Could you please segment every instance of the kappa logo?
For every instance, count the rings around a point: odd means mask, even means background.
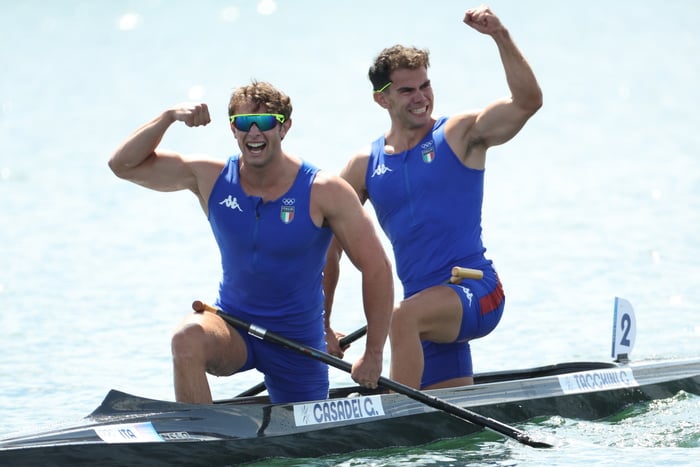
[[[232,197],[231,195],[227,195],[229,196],[217,204],[222,205],[224,205],[229,208],[232,209],[236,209],[241,212],[243,212],[243,211],[238,202],[236,197]]]
[[[469,288],[462,286],[460,286],[460,287],[465,295],[469,302],[470,307],[472,304],[473,293],[471,292]]]
[[[295,205],[294,207],[295,199],[293,198],[283,198],[281,207],[280,212],[280,218],[283,223],[287,224],[291,223],[294,218],[295,210]]]
[[[372,174],[372,177],[379,176],[383,175],[388,172],[392,172],[393,171],[383,163],[376,167]]]

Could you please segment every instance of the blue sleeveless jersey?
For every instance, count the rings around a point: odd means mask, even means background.
[[[425,288],[443,283],[450,278],[452,266],[482,269],[491,269],[491,262],[484,257],[485,250],[481,238],[481,222],[484,180],[484,171],[466,167],[447,144],[444,128],[447,117],[443,117],[436,122],[431,132],[415,147],[402,153],[386,154],[384,150],[385,140],[383,136],[373,142],[366,175],[366,188],[379,222],[393,247],[397,271],[407,297]]]
[[[232,156],[227,162],[215,184],[208,201],[210,224],[221,253],[223,276],[220,283],[217,304],[224,310],[277,332],[283,332],[290,338],[300,338],[323,335],[323,303],[322,276],[327,250],[332,234],[329,228],[319,228],[312,221],[309,210],[311,187],[318,169],[303,162],[290,190],[277,200],[263,202],[261,198],[247,195],[241,187],[239,175],[239,156]]]

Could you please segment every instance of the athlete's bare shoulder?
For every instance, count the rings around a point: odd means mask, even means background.
[[[346,165],[340,172],[340,176],[350,184],[356,192],[362,203],[366,201],[367,197],[366,184],[366,174],[368,166],[370,154],[370,147],[368,146],[359,151],[351,157]]]

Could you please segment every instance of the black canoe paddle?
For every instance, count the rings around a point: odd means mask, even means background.
[[[528,446],[539,448],[550,448],[554,446],[545,442],[534,440],[525,432],[488,417],[483,416],[393,380],[381,376],[378,381],[379,385],[461,419],[502,434]],[[211,312],[216,314],[233,326],[246,332],[255,337],[286,347],[309,357],[323,362],[351,374],[352,367],[350,363],[326,353],[286,338],[259,326],[248,323],[200,301],[194,301],[191,307],[197,312]]]
[[[366,334],[367,328],[368,327],[364,326],[358,329],[351,333],[343,337],[339,340],[339,344],[341,349],[345,350],[354,342]],[[245,397],[257,395],[266,389],[265,383],[261,382],[255,386],[250,388],[247,390],[240,393],[235,397]]]

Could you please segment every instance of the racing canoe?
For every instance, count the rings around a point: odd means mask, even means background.
[[[0,440],[0,465],[171,465],[183,462],[187,465],[231,465],[274,457],[313,457],[361,450],[420,445],[443,439],[465,436],[480,431],[481,427],[458,419],[400,394],[384,394],[358,387],[334,388],[328,400],[289,404],[270,404],[266,396],[239,397],[204,406],[148,399],[112,390],[96,410],[80,421],[31,433],[17,434]],[[700,358],[626,362],[569,362],[534,368],[477,374],[474,385],[426,392],[449,402],[505,423],[522,423],[537,417],[557,416],[589,420],[611,416],[634,404],[673,396],[681,391],[700,395]]]
[[[0,440],[0,466],[52,465],[233,465],[276,457],[316,457],[364,450],[414,446],[472,434],[493,426],[477,422],[487,419],[495,424],[522,423],[541,417],[557,416],[585,420],[597,420],[614,415],[635,404],[672,397],[683,391],[700,396],[700,358],[628,361],[636,335],[636,324],[631,303],[616,297],[612,343],[612,362],[571,362],[533,368],[476,374],[475,385],[431,391],[387,392],[384,388],[370,390],[357,386],[332,389],[329,399],[299,403],[271,404],[267,396],[249,395],[202,405],[153,400],[111,389],[97,409],[81,420],[27,433],[13,434]],[[475,417],[458,418],[443,406],[449,405],[457,409],[470,412]],[[440,400],[440,404],[426,403],[425,398]],[[266,333],[257,328],[254,332],[267,339]],[[502,434],[519,431],[509,426]],[[306,349],[306,354],[322,353]],[[410,392],[424,396],[417,399]]]

